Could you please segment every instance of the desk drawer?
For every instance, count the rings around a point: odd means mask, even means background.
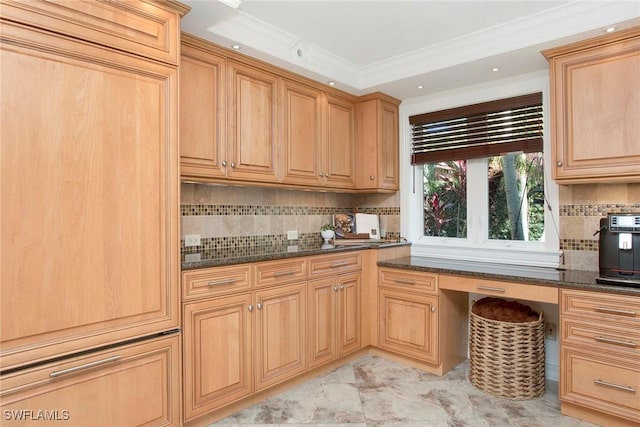
[[[562,347],[561,363],[564,368],[561,375],[560,394],[561,400],[585,406],[600,411],[608,413],[640,423],[640,365],[621,358],[616,358],[609,355],[603,356],[601,352],[593,352],[577,350],[571,347]]]
[[[437,293],[438,287],[438,275],[434,273],[421,272],[399,269],[393,269],[381,268],[379,271],[379,285],[407,291],[420,291],[430,293]]]
[[[317,277],[329,274],[333,275],[353,271],[361,270],[361,254],[358,250],[357,252],[346,252],[330,255],[323,255],[309,258],[309,277]]]
[[[614,352],[623,355],[632,355],[636,357],[640,356],[640,332],[630,328],[623,328],[591,321],[562,317],[561,320],[561,336],[562,344],[574,345],[581,348],[586,346],[594,348],[599,348],[606,352]]]
[[[216,296],[249,290],[252,288],[250,277],[251,266],[245,263],[240,265],[236,265],[201,269],[184,271],[182,276],[183,300],[191,300],[204,297]]]
[[[614,325],[640,327],[640,298],[631,296],[607,294],[596,292],[568,290],[562,290],[561,295],[561,315],[566,316],[578,316],[581,318],[587,318]]]
[[[307,262],[305,257],[296,258],[274,261],[269,261],[261,263],[255,264],[255,279],[257,288],[265,287],[278,284],[289,283],[293,281],[307,280]]]
[[[458,276],[453,276],[440,274],[439,285],[440,289],[445,289],[493,296],[511,299],[518,299],[556,304],[558,303],[558,289],[552,286],[532,285],[513,282],[501,281]]]

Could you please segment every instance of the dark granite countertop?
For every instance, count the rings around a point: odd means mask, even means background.
[[[447,260],[424,257],[404,257],[395,259],[378,262],[378,266],[383,267],[397,268],[418,271],[424,271],[488,279],[514,281],[528,284],[585,290],[640,296],[640,288],[612,285],[596,284],[597,273],[592,271],[567,270],[539,267],[517,266],[502,264],[496,264],[454,260]]]
[[[302,244],[292,245],[259,246],[240,248],[209,250],[188,254],[181,254],[181,267],[182,271],[204,268],[246,263],[266,261],[297,257],[328,254],[358,250],[387,248],[389,247],[411,245],[407,242],[385,242],[383,243],[368,243],[348,245],[325,245],[316,244],[306,245]]]

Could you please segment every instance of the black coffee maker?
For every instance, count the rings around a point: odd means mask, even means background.
[[[640,287],[640,214],[610,214],[605,218],[600,218],[599,243],[599,276],[595,281],[602,283],[636,287]]]

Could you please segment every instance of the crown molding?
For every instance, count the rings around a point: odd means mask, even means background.
[[[546,44],[613,24],[640,17],[640,3],[635,1],[593,2],[575,1],[548,10],[417,50],[361,67],[313,44],[307,44],[299,37],[240,11],[233,17],[208,27],[207,31],[282,61],[310,71],[362,91],[375,86],[407,78],[524,48]]]

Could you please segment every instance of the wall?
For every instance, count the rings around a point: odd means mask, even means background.
[[[355,208],[360,213],[379,214],[381,231],[386,232],[386,238],[398,239],[400,218],[399,198],[398,194],[358,194],[302,191],[282,189],[218,185],[191,184],[181,183],[182,253],[191,253],[206,250],[223,250],[241,253],[243,248],[255,246],[271,246],[289,243],[287,239],[287,230],[297,230],[299,239],[290,244],[306,244],[321,243],[320,227],[324,224],[331,222],[333,213],[352,212]],[[202,246],[184,247],[184,235],[197,234],[202,236]]]
[[[559,217],[560,247],[564,253],[564,268],[571,269],[593,271],[598,271],[598,236],[593,235],[595,231],[599,229],[599,219],[610,213],[623,213],[640,212],[640,183],[632,184],[598,184],[566,185],[560,186],[560,206]]]

